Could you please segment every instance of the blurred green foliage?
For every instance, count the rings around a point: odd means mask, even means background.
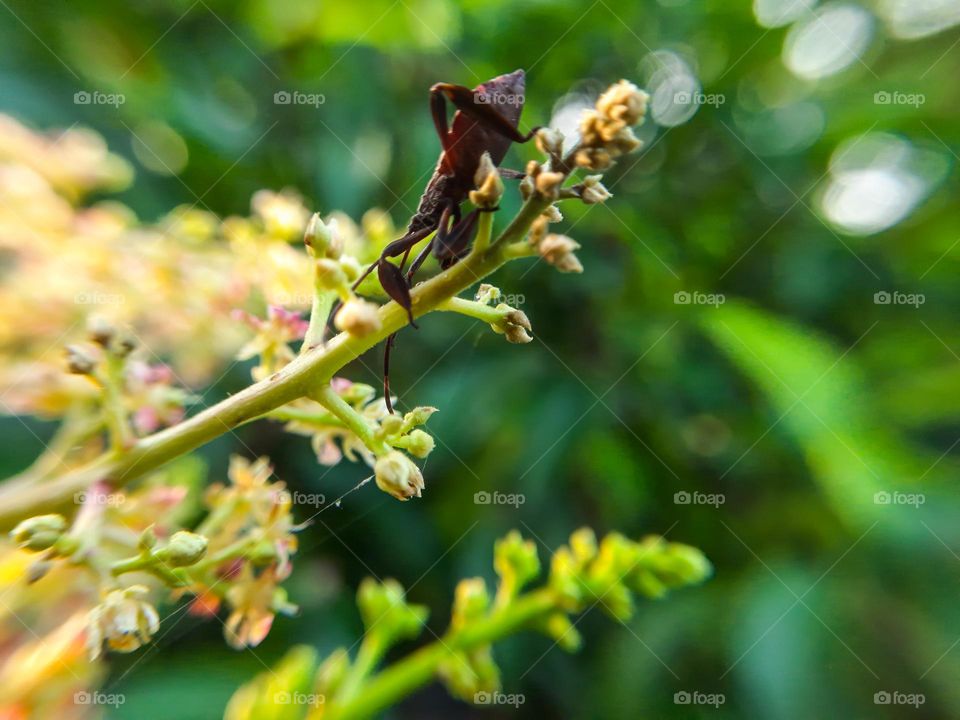
[[[520,637],[497,649],[507,691],[527,696],[521,708],[484,709],[484,717],[876,717],[875,692],[925,693],[917,718],[960,715],[957,580],[960,570],[956,491],[960,343],[956,153],[960,146],[957,2],[835,4],[867,24],[830,23],[764,28],[757,20],[809,3],[668,0],[630,4],[605,2],[385,0],[357,3],[192,0],[61,4],[16,1],[0,9],[0,109],[37,128],[89,125],[138,165],[138,179],[120,198],[149,220],[184,202],[225,215],[243,211],[257,188],[295,187],[320,211],[387,208],[399,226],[406,221],[436,160],[438,146],[427,110],[427,87],[441,79],[470,85],[520,66],[529,71],[524,126],[548,122],[560,97],[592,92],[623,76],[650,88],[663,66],[682,58],[704,92],[725,98],[676,123],[647,122],[647,150],[607,176],[615,197],[605,206],[570,208],[564,230],[583,244],[584,276],[561,276],[544,266],[510,268],[493,280],[507,293],[522,294],[537,340],[519,349],[460,317],[439,317],[399,337],[392,380],[404,406],[439,405],[431,426],[439,447],[426,464],[427,491],[421,501],[399,504],[368,486],[318,518],[305,534],[290,592],[305,611],[295,620],[280,619],[262,647],[240,655],[223,646],[218,622],[201,624],[179,613],[164,623],[157,645],[115,660],[109,690],[127,694],[116,718],[210,718],[219,714],[233,689],[273,662],[294,642],[312,643],[323,654],[360,636],[352,592],[363,576],[397,577],[442,626],[456,579],[488,572],[492,541],[514,526],[549,550],[583,523],[633,535],[654,532],[701,547],[717,567],[714,581],[645,609],[624,628],[587,617],[578,627],[587,641],[581,654],[569,657],[539,637]],[[261,424],[238,433],[252,450],[270,455],[292,488],[337,497],[363,477],[363,467],[345,464],[326,474],[301,440]],[[433,686],[394,710],[392,718],[481,716]],[[19,469],[37,443],[18,422],[6,420],[5,471]],[[520,508],[473,504],[481,489],[526,495]],[[674,704],[675,691],[725,694],[721,708]],[[230,437],[205,448],[211,477],[224,476]],[[246,369],[237,368],[203,396],[207,404],[246,383]],[[120,107],[74,104],[76,91],[124,94]],[[923,293],[923,305],[877,304],[875,292]],[[276,92],[323,95],[317,106],[274,103]],[[378,356],[358,360],[353,377],[377,384]],[[724,495],[720,506],[674,502],[683,492]],[[677,292],[723,295],[717,306],[674,301]],[[515,148],[506,164],[521,168],[530,149]],[[923,493],[919,506],[898,503],[896,493]],[[884,102],[880,93],[914,95],[914,102]],[[839,54],[837,73],[816,69]]]

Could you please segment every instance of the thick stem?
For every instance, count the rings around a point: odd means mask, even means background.
[[[0,486],[0,528],[8,528],[23,518],[65,505],[71,496],[97,480],[108,479],[114,487],[120,487],[177,457],[187,453],[242,424],[306,395],[319,384],[327,382],[344,366],[407,324],[404,310],[393,301],[380,308],[381,329],[362,338],[340,333],[323,346],[304,353],[278,372],[182,422],[139,440],[125,451],[106,454],[89,464],[38,486],[13,490]],[[470,287],[502,266],[507,260],[502,248],[523,238],[535,218],[550,204],[534,195],[525,203],[518,214],[486,251],[472,253],[461,262],[414,288],[411,293],[413,313],[417,318],[435,309],[440,303]]]
[[[325,708],[324,720],[360,720],[371,717],[393,705],[417,689],[427,684],[434,678],[441,663],[450,656],[451,651],[466,650],[485,646],[514,633],[556,609],[557,597],[548,589],[540,589],[518,598],[507,607],[485,618],[472,622],[462,630],[448,633],[442,640],[424,647],[397,661],[362,685],[361,693],[340,703],[336,699]]]

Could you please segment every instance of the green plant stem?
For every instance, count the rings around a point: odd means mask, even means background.
[[[322,346],[306,352],[276,373],[186,420],[135,442],[124,452],[114,451],[107,453],[85,466],[38,485],[12,491],[0,485],[0,528],[8,528],[25,517],[67,506],[72,495],[100,479],[108,479],[113,487],[118,488],[174,459],[247,422],[308,394],[315,387],[330,380],[341,368],[407,324],[405,311],[393,301],[380,308],[381,330],[361,337],[341,333]],[[533,195],[487,250],[472,253],[452,267],[415,287],[411,293],[413,315],[420,317],[435,309],[440,303],[472,286],[501,267],[509,259],[504,248],[524,237],[534,219],[548,207],[549,202]]]
[[[451,311],[475,318],[489,324],[495,324],[504,320],[505,313],[491,306],[486,304],[457,297],[452,297],[437,306],[436,311]]]
[[[374,630],[365,635],[355,660],[343,681],[337,692],[338,702],[341,697],[345,702],[354,697],[364,682],[376,668],[389,648],[383,641],[383,636]]]
[[[111,446],[114,452],[123,452],[133,443],[133,437],[128,422],[123,396],[123,370],[125,361],[108,352],[104,365],[103,381],[104,401],[104,409]]]
[[[300,354],[303,354],[322,345],[323,337],[330,312],[336,298],[336,292],[320,288],[315,279],[315,285],[308,328],[306,332],[300,348]]]
[[[323,405],[359,438],[370,451],[379,456],[388,451],[388,446],[383,440],[376,437],[375,430],[365,418],[339,396],[328,382],[310,392],[310,397]]]
[[[344,697],[343,703],[336,698],[324,708],[323,720],[359,720],[372,717],[433,680],[440,665],[454,651],[468,650],[487,645],[512,634],[554,611],[559,602],[551,590],[544,588],[518,597],[508,606],[482,619],[474,621],[461,630],[449,632],[439,641],[415,651],[369,679],[354,697]]]
[[[346,424],[331,413],[327,412],[323,413],[319,413],[292,407],[286,407],[273,410],[266,414],[265,417],[284,422],[296,422],[313,426],[343,428],[347,428]]]

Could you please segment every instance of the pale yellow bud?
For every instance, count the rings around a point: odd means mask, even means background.
[[[354,298],[346,302],[336,314],[334,322],[337,329],[358,337],[365,336],[378,331],[382,326],[378,306],[373,303],[358,298]]]

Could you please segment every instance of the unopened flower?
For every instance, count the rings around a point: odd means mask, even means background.
[[[499,334],[503,334],[508,341],[517,344],[523,344],[531,342],[533,338],[528,333],[532,328],[526,313],[502,303],[495,308],[505,313],[500,321],[491,325],[492,329]]]
[[[340,262],[327,258],[319,258],[315,264],[315,283],[318,289],[323,290],[341,291],[347,287],[348,283],[347,277]]]
[[[148,602],[140,599],[148,594],[148,588],[142,585],[134,585],[127,588],[109,592],[103,601],[91,610],[87,617],[87,646],[91,659],[96,659],[102,653],[104,642],[109,649],[121,652],[132,652],[149,641],[159,628],[159,617],[155,608]]]
[[[304,233],[304,242],[311,254],[316,258],[326,257],[332,259],[337,259],[342,251],[342,244],[336,234],[336,221],[334,220],[328,223],[324,223],[319,213],[315,213],[311,216]]]
[[[521,195],[525,199],[536,193],[545,199],[554,200],[558,198],[560,188],[565,178],[565,174],[547,169],[537,161],[530,161],[526,168],[526,175],[521,183]]]
[[[561,156],[563,148],[564,136],[560,130],[553,128],[541,128],[536,135],[536,143],[539,150],[552,158]]]
[[[178,531],[172,535],[166,546],[156,553],[158,557],[171,566],[180,567],[192,565],[202,559],[206,553],[208,545],[208,541],[206,537],[187,531]]]
[[[539,254],[542,258],[562,272],[583,273],[583,267],[579,260],[573,252],[581,246],[567,236],[558,234],[548,234],[537,246]]]
[[[354,336],[361,337],[379,331],[382,325],[377,305],[357,297],[346,302],[335,315],[334,323],[338,330],[344,331]]]
[[[405,455],[401,452],[393,450],[387,453],[377,459],[374,467],[376,484],[380,489],[398,499],[404,501],[415,496],[419,498],[424,487],[424,480],[419,468]]]
[[[581,187],[581,198],[585,204],[595,204],[604,202],[612,196],[612,195],[601,182],[602,175],[590,175],[585,178]]]
[[[92,373],[96,365],[96,357],[86,348],[80,345],[68,345],[65,349],[68,369],[70,373],[82,375],[88,375]]]
[[[414,456],[420,458],[426,458],[434,448],[435,444],[433,437],[426,432],[420,429],[413,429],[406,437],[406,449]]]
[[[633,134],[631,127],[643,121],[649,96],[628,81],[622,80],[602,94],[595,105],[596,109],[586,112],[580,124],[580,149],[576,152],[575,161],[578,166],[593,170],[603,170],[610,166],[618,156],[637,150],[641,143]]]
[[[10,533],[10,537],[19,547],[30,550],[39,551],[49,549],[60,539],[67,528],[67,523],[64,517],[58,514],[48,514],[28,518],[19,523]]]
[[[484,152],[475,175],[476,190],[470,191],[469,196],[470,201],[479,208],[490,209],[497,207],[503,193],[504,187],[498,171],[487,152]]]

